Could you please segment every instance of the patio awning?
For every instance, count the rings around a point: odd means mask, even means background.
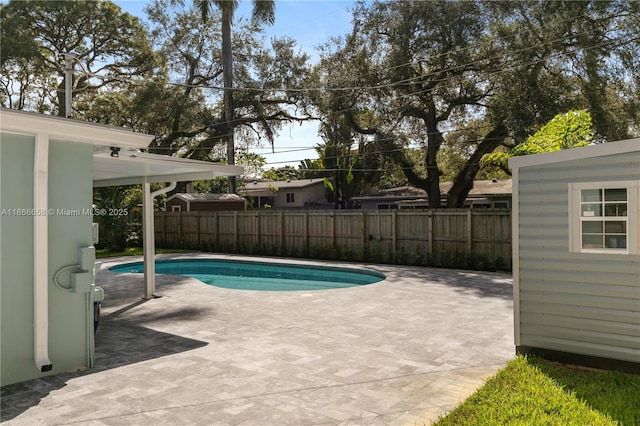
[[[175,187],[175,181],[186,181],[213,179],[217,177],[242,175],[244,168],[237,166],[221,165],[202,161],[192,160],[135,151],[120,151],[114,152],[96,152],[93,157],[93,187],[100,187],[141,184],[143,192],[143,234],[145,298],[154,298],[155,286],[155,254],[153,198]],[[164,189],[151,193],[151,183],[171,183]]]
[[[96,153],[93,158],[94,169],[93,186],[98,187],[141,184],[146,182],[151,183],[200,180],[212,179],[224,176],[237,176],[243,174],[243,167],[223,165],[207,162],[133,151],[119,151],[115,157],[108,152]]]

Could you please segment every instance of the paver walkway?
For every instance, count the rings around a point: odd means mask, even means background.
[[[512,279],[506,275],[397,266],[351,265],[383,272],[388,279],[376,284],[354,288],[295,292],[266,292],[222,289],[188,278],[157,276],[157,294],[163,297],[142,302],[142,275],[99,272],[98,283],[107,294],[96,342],[96,367],[85,371],[71,372],[2,388],[2,421],[9,425],[68,424],[117,425],[426,425],[461,402],[513,356]],[[190,255],[194,257],[250,259],[220,255]],[[305,263],[281,259],[287,263]]]

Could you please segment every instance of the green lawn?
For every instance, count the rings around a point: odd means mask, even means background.
[[[531,357],[518,357],[486,382],[483,386],[463,403],[445,417],[439,419],[435,424],[439,426],[460,425],[616,425],[640,425],[640,376],[615,372],[590,371],[566,366]]]
[[[96,250],[96,258],[101,259],[111,257],[130,256],[134,256],[143,255],[143,249],[139,247],[126,248],[124,252],[111,252],[105,249]],[[156,254],[179,253],[193,253],[194,250],[165,249],[164,249],[156,249],[155,252]]]

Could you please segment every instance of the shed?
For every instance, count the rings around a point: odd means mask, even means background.
[[[242,197],[236,194],[209,194],[177,193],[167,198],[165,202],[165,212],[176,212],[185,211],[190,212],[225,211],[246,211],[246,200]]]
[[[510,159],[513,176],[513,259],[515,342],[517,353],[534,353],[559,361],[602,368],[640,371],[640,138]]]
[[[142,183],[146,216],[152,216],[150,182],[172,182],[176,180],[209,179],[222,175],[240,175],[241,167],[224,166],[139,152],[134,150],[147,147],[153,137],[124,129],[57,117],[4,109],[0,109],[0,238],[0,386],[79,368],[90,367],[94,364],[93,303],[101,301],[102,293],[95,285],[95,261],[93,215],[93,187]],[[154,289],[153,256],[153,222],[147,219],[145,223],[145,294],[150,298]]]

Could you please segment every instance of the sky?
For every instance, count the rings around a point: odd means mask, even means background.
[[[265,27],[265,33],[268,39],[274,36],[287,36],[297,41],[300,50],[305,52],[311,56],[312,60],[317,60],[316,47],[326,42],[333,36],[345,35],[351,28],[351,9],[356,1],[344,0],[276,0],[275,19],[274,25]],[[322,141],[317,134],[318,126],[316,122],[312,123],[285,125],[275,140],[273,154],[270,146],[250,150],[263,156],[267,159],[266,169],[283,167],[289,165],[297,168],[300,162],[305,159],[314,159],[318,157],[314,147]],[[147,2],[139,0],[119,0],[114,2],[125,11],[145,20],[144,8]],[[252,7],[252,1],[240,0],[236,16],[250,18]]]

